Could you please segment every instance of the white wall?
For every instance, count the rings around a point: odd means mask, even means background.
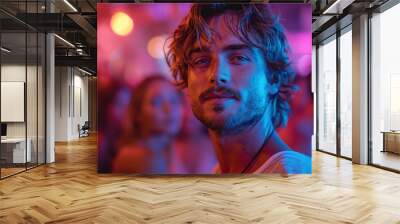
[[[78,124],[83,125],[88,119],[88,77],[75,68],[69,67],[56,67],[56,75],[55,108],[55,141],[70,141],[79,137],[78,128]]]
[[[25,82],[25,65],[2,65],[1,68],[1,81],[21,81]],[[28,66],[28,70],[32,68]]]
[[[69,105],[68,101],[70,96],[68,96],[70,79],[69,74],[69,68],[65,67],[56,67],[55,70],[55,141],[68,141],[68,124],[69,110],[68,112]]]
[[[73,115],[72,124],[72,128],[71,133],[74,138],[77,138],[79,134],[77,129],[78,125],[78,124],[83,125],[85,121],[88,121],[88,78],[87,76],[83,77],[81,73],[76,73],[77,70],[75,70],[74,81],[73,86],[74,84],[74,90],[73,95],[74,93],[73,99],[74,97],[74,106],[73,111],[76,112],[71,115]]]

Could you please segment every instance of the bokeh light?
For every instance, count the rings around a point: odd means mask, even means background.
[[[165,46],[165,50],[167,50],[168,43],[166,43],[168,35],[160,35],[160,36],[156,36],[150,39],[148,43],[147,48],[148,54],[154,58],[159,59],[165,58],[164,57],[164,44]]]
[[[296,71],[298,75],[303,76],[307,76],[311,74],[311,70],[312,56],[308,54],[304,54],[306,55],[303,55],[297,60]]]
[[[133,29],[134,25],[133,21],[131,17],[125,13],[121,12],[118,12],[114,14],[111,19],[111,27],[114,33],[120,36],[125,36],[129,34]]]

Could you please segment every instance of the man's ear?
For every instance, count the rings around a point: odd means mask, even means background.
[[[273,83],[268,84],[270,85],[269,90],[271,95],[274,95],[278,93],[279,91],[279,83],[277,82]]]
[[[274,95],[279,93],[280,82],[274,78],[274,76],[271,72],[270,74],[266,74],[267,78],[268,76],[267,81],[269,86],[268,90],[270,95]]]

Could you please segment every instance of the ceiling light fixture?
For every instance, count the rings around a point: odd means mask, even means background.
[[[322,14],[326,14],[331,13],[330,11],[335,8],[340,1],[341,0],[337,0],[332,4],[325,10],[324,11]]]
[[[78,67],[78,71],[79,70],[84,73],[90,76],[94,75],[93,74],[89,72]]]
[[[6,48],[2,47],[1,46],[1,51],[3,51],[7,53],[10,53],[12,51]]]
[[[78,12],[78,10],[69,2],[67,1],[69,0],[64,0],[64,3],[68,5],[74,12]]]
[[[344,9],[346,8],[354,2],[356,0],[337,0],[327,8],[322,14],[325,15],[330,15],[328,14],[337,15],[342,14]]]
[[[65,43],[73,48],[75,48],[75,45],[74,45],[70,42],[60,36],[56,34],[53,35]]]

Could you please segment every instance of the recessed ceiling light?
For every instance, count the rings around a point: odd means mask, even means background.
[[[3,51],[7,53],[10,53],[12,51],[6,48],[2,47],[1,46],[1,51]]]

